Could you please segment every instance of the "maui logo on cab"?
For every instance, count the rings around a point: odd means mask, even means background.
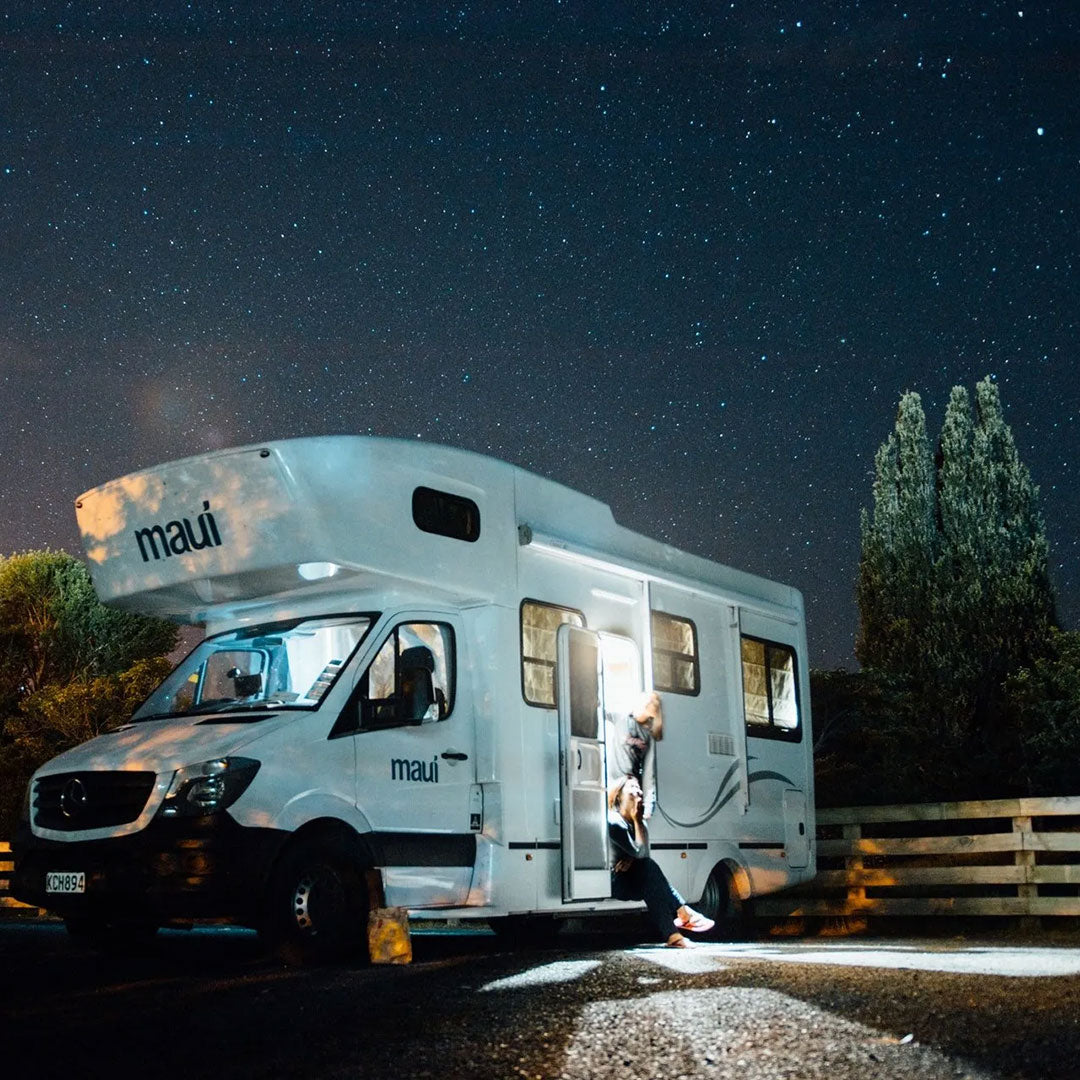
[[[416,782],[439,783],[437,758],[433,757],[430,763],[421,760],[391,759],[391,779]]]
[[[208,501],[203,501],[202,511],[195,520],[199,530],[198,536],[189,518],[171,521],[164,525],[154,525],[135,530],[134,534],[144,562],[174,555],[186,554],[209,547],[222,546],[222,541]]]

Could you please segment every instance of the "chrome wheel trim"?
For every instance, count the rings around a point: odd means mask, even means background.
[[[316,887],[316,877],[312,872],[307,872],[299,878],[294,889],[292,906],[294,919],[298,929],[307,934],[314,933],[314,924],[311,914],[311,902],[312,894]]]

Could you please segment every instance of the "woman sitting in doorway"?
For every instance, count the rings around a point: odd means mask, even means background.
[[[625,775],[615,782],[608,791],[609,821],[609,834],[617,859],[612,870],[612,897],[622,900],[644,900],[653,924],[668,947],[685,948],[691,944],[680,931],[704,933],[713,928],[714,922],[689,907],[667,880],[662,870],[650,856],[647,830],[644,821],[642,788],[635,776]]]

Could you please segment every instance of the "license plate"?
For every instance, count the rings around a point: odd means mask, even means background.
[[[58,894],[69,894],[86,893],[86,877],[85,872],[47,872],[45,893]]]

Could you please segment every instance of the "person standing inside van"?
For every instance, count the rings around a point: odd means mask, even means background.
[[[696,933],[705,933],[714,926],[714,922],[688,906],[680,895],[670,884],[660,867],[650,856],[647,830],[644,822],[642,789],[635,776],[625,775],[618,780],[608,789],[609,835],[616,857],[612,872],[612,897],[622,900],[644,900],[652,922],[667,947],[686,948],[690,944],[681,931],[686,930]]]
[[[644,821],[651,817],[656,803],[656,744],[663,738],[663,717],[661,700],[658,693],[653,691],[642,694],[632,711],[614,719],[608,740],[609,754],[609,775],[614,778],[632,776],[637,780],[642,792]]]

